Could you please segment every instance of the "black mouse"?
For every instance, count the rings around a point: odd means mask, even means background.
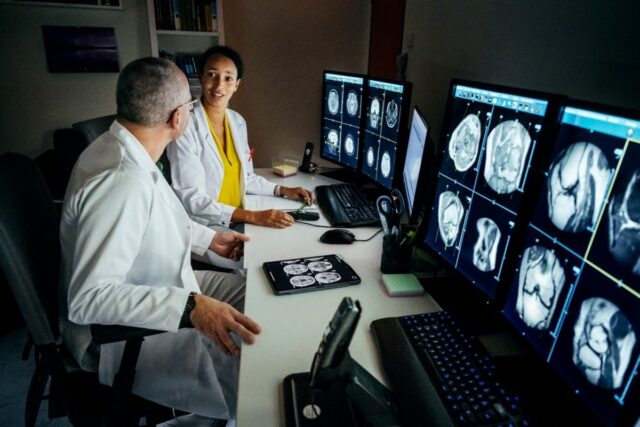
[[[332,229],[327,231],[320,236],[320,241],[324,243],[333,244],[352,244],[355,240],[355,235],[351,231],[344,229]]]

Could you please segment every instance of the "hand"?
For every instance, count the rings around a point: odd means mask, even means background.
[[[270,210],[258,211],[252,211],[250,216],[246,221],[258,225],[279,228],[284,228],[294,224],[294,219],[288,213],[274,209],[268,209]]]
[[[237,261],[243,256],[244,250],[244,242],[249,241],[249,236],[235,232],[230,231],[228,232],[216,232],[212,241],[209,247],[209,249],[224,257]]]
[[[201,294],[196,294],[195,299],[196,305],[190,315],[190,319],[195,328],[210,339],[224,351],[228,354],[238,356],[240,355],[240,350],[230,336],[230,332],[235,332],[246,344],[252,344],[255,340],[255,336],[261,332],[260,326],[247,316],[241,313],[228,304]]]
[[[281,186],[280,189],[280,194],[289,199],[296,200],[304,201],[307,205],[311,205],[315,203],[315,198],[314,193],[302,187],[296,187],[294,188]]]

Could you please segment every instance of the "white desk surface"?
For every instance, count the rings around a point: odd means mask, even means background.
[[[438,310],[439,306],[428,294],[418,297],[389,297],[384,290],[379,269],[382,240],[382,232],[369,242],[355,242],[350,245],[330,245],[319,242],[319,237],[326,229],[300,224],[296,224],[286,229],[276,229],[247,225],[245,230],[252,240],[246,244],[244,261],[247,274],[245,313],[262,326],[262,332],[253,345],[243,345],[242,350],[240,372],[237,423],[238,427],[263,426],[284,426],[282,381],[288,374],[309,371],[312,359],[326,327],[344,295],[361,301],[362,315],[349,349],[353,358],[383,383],[385,378],[369,325],[374,319]],[[262,270],[262,262],[298,257],[321,255],[339,253],[362,278],[361,284],[342,288],[289,295],[275,296]],[[259,169],[257,173],[278,184],[289,186],[303,186],[312,190],[316,186],[336,182],[325,177],[299,174],[284,179],[272,174],[270,169]],[[352,230],[358,239],[369,238],[378,228],[357,228]],[[326,220],[321,216],[317,224],[326,225]]]

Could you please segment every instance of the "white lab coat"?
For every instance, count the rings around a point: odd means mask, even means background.
[[[237,369],[237,361],[230,361],[194,329],[178,330],[189,292],[200,290],[190,263],[190,251],[203,255],[206,251],[216,231],[190,220],[183,207],[144,148],[126,128],[115,120],[108,132],[102,135],[83,152],[74,169],[66,193],[61,222],[61,238],[63,261],[63,279],[61,289],[61,328],[66,342],[75,357],[84,369],[95,369],[95,359],[91,357],[88,323],[119,324],[173,332],[150,337],[145,340],[138,364],[134,393],[168,406],[209,416],[224,418],[230,415],[219,383],[229,380],[223,378],[225,363],[232,369]],[[119,343],[100,346],[100,380],[109,384],[118,368],[123,345]],[[237,372],[229,372],[231,376],[237,378]]]
[[[192,219],[206,225],[220,225],[228,227],[235,207],[218,203],[224,172],[222,159],[209,129],[203,106],[199,101],[191,114],[191,119],[187,128],[183,135],[167,147],[167,153],[170,163],[173,188]],[[235,148],[241,163],[241,192],[243,200],[245,194],[272,195],[276,185],[253,173],[253,164],[248,143],[246,123],[240,114],[227,108],[226,113]]]

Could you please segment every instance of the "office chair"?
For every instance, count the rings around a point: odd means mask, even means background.
[[[72,124],[72,128],[80,132],[84,137],[86,146],[88,145],[96,139],[103,133],[107,131],[112,123],[115,119],[117,115],[108,115],[77,122]]]
[[[113,387],[99,385],[97,374],[82,371],[66,348],[58,328],[58,284],[60,268],[59,217],[43,177],[34,161],[27,157],[16,153],[0,154],[0,266],[5,274],[26,324],[35,349],[35,368],[27,396],[25,408],[25,426],[34,427],[41,401],[49,397],[49,416],[58,416],[66,414],[73,425],[80,426],[113,425],[136,425],[140,417],[149,415],[146,422],[170,418],[170,409],[131,395],[136,361],[144,336],[161,332],[121,326],[92,325],[91,329],[94,343],[99,344],[126,340],[125,351]],[[51,379],[49,396],[43,395],[49,378]],[[107,407],[102,403],[105,399],[109,402]]]

